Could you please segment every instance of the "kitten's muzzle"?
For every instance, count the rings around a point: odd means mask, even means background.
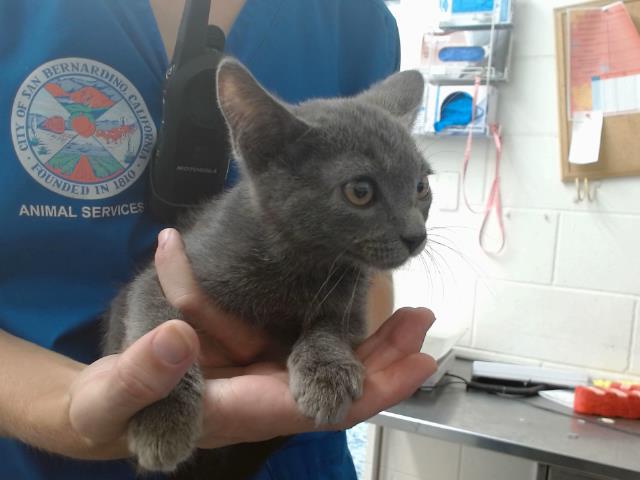
[[[400,236],[402,243],[406,246],[408,250],[410,255],[413,255],[418,252],[421,251],[424,246],[426,239],[426,233],[422,233],[418,235],[406,236]]]

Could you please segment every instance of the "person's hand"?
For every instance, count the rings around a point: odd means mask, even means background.
[[[74,381],[70,390],[68,412],[71,425],[93,451],[100,446],[98,458],[115,458],[127,455],[125,437],[128,421],[136,412],[167,395],[196,359],[204,363],[204,371],[209,379],[205,386],[203,433],[199,447],[212,448],[240,442],[259,441],[279,436],[318,429],[311,420],[301,415],[288,389],[287,374],[284,366],[274,363],[248,363],[267,349],[268,343],[265,334],[253,330],[239,320],[224,314],[201,293],[192,275],[179,234],[172,229],[160,236],[160,246],[156,255],[156,266],[163,289],[168,299],[183,311],[196,328],[183,321],[173,320],[163,324],[139,339],[123,353],[103,358],[83,369]],[[419,352],[425,333],[434,321],[433,313],[425,309],[401,309],[385,322],[381,328],[358,348],[357,353],[366,370],[363,395],[352,405],[344,424],[321,427],[335,429],[348,427],[366,419],[412,394],[436,368],[432,358]]]
[[[237,318],[227,314],[211,302],[202,292],[193,276],[189,260],[186,255],[180,235],[175,229],[165,229],[160,234],[155,259],[155,267],[166,298],[170,304],[180,311],[197,333],[200,341],[199,364],[204,372],[213,367],[247,365],[265,352],[269,346],[266,334]]]
[[[68,421],[74,433],[80,436],[83,447],[77,456],[95,456],[96,446],[100,452],[98,458],[110,458],[128,455],[125,438],[128,422],[141,409],[165,397],[175,386],[191,365],[197,360],[205,373],[207,368],[246,364],[267,347],[266,337],[237,319],[225,314],[202,295],[193,278],[180,236],[174,229],[161,231],[156,257],[156,268],[169,301],[190,319],[191,324],[178,320],[172,320],[164,323],[139,339],[120,354],[107,356],[82,369],[72,381],[68,397]]]
[[[70,454],[82,458],[122,458],[130,455],[126,443],[126,432],[129,421],[139,410],[167,396],[197,358],[199,348],[197,335],[189,325],[181,321],[173,320],[164,323],[143,336],[121,353],[104,357],[82,369],[72,382],[69,389],[67,410],[70,426],[86,446],[87,454]]]
[[[427,309],[406,309],[397,310],[382,326],[357,349],[356,354],[365,367],[365,377],[362,397],[353,403],[344,422],[339,425],[326,425],[317,427],[312,419],[303,416],[299,411],[289,391],[287,372],[282,365],[261,363],[239,368],[220,368],[217,372],[220,378],[207,380],[204,401],[204,427],[200,447],[211,448],[236,443],[266,440],[278,436],[324,429],[334,430],[348,428],[370,417],[410,396],[436,369],[435,361],[430,356],[420,353],[424,336],[434,320],[433,314]]]
[[[263,362],[246,365],[268,348],[267,335],[254,329],[236,318],[225,315],[202,294],[193,276],[178,233],[174,230],[166,230],[161,235],[160,247],[156,255],[156,268],[166,297],[172,304],[180,309],[200,333],[200,343],[204,346],[200,361],[205,360],[205,376],[209,378],[205,390],[203,435],[199,447],[210,448],[241,442],[265,440],[277,436],[315,430],[314,422],[300,414],[289,391],[286,368],[280,364]],[[362,397],[354,403],[343,424],[320,427],[335,429],[346,428],[366,419],[411,395],[436,368],[434,360],[427,355],[419,353],[426,333],[435,319],[428,309],[402,309],[397,312],[357,349],[357,356],[363,363],[366,373]]]

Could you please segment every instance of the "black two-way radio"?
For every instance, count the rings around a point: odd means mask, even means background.
[[[219,28],[208,24],[211,0],[186,0],[172,61],[167,73],[163,94],[163,114],[156,150],[150,165],[150,192],[149,205],[152,213],[163,222],[173,223],[180,212],[194,206],[222,191],[229,163],[230,151],[227,127],[218,106],[216,91],[216,70],[223,54],[225,35]]]

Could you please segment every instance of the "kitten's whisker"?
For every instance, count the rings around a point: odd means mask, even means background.
[[[315,301],[316,301],[322,290],[327,284],[329,280],[333,274],[338,261],[346,252],[346,250],[344,250],[344,251],[337,255],[333,262],[332,263],[329,268],[329,271],[326,278],[319,288],[311,302],[312,305]]]
[[[433,252],[426,247],[420,255],[421,260],[427,265],[431,264],[435,269],[439,277],[442,277],[442,272],[439,267],[437,260],[433,255]]]
[[[432,277],[432,273],[428,263],[424,257],[420,256],[420,259],[426,274],[428,281],[428,288],[430,293],[432,293],[434,289],[434,281]]]
[[[441,262],[446,269],[450,278],[456,283],[456,277],[454,274],[453,270],[447,261],[446,257],[445,257],[439,252],[432,248],[429,248],[425,253],[431,258],[433,262],[437,267],[440,274],[441,282],[441,295],[443,299],[445,295],[445,282],[446,280],[445,275],[441,269],[438,267]]]
[[[430,247],[428,251],[429,254],[435,261],[436,257],[447,267],[449,274],[453,277],[454,277],[454,273],[445,256],[444,256],[439,252],[435,249],[430,246],[428,247]]]
[[[443,247],[453,252],[458,256],[462,256],[464,255],[461,250],[454,241],[445,237],[441,237],[436,235],[432,235],[429,241],[431,247],[435,245]]]
[[[470,257],[469,257],[453,246],[447,244],[436,240],[432,238],[430,241],[433,244],[444,248],[453,253],[462,260],[469,266],[477,273],[479,274],[481,273],[476,265],[471,261]]]
[[[432,277],[432,273],[430,269],[428,264],[423,256],[424,250],[416,257],[420,262],[427,278],[429,291],[433,291],[434,285]]]
[[[305,320],[305,326],[308,325],[308,322],[311,322],[324,303],[330,296],[345,276],[347,269],[344,269],[341,275],[336,281],[331,288],[322,299],[315,307],[311,305],[309,310],[309,314]],[[332,276],[334,272],[331,272],[328,276],[329,279]]]
[[[428,267],[431,265],[435,268],[437,275],[440,280],[439,284],[440,284],[441,295],[444,296],[444,284],[442,280],[443,274],[438,264],[437,259],[433,256],[431,251],[426,247],[420,255],[421,260],[429,273],[429,277],[431,277],[430,271]],[[431,294],[435,290],[435,286],[433,281],[431,281]],[[429,261],[424,257],[428,257]]]
[[[350,339],[350,326],[351,312],[355,297],[361,273],[361,271],[358,267],[354,266],[354,270],[357,270],[357,274],[351,296],[348,302],[343,315],[342,324],[345,330],[344,332],[345,338]]]
[[[433,231],[434,230],[455,229],[473,230],[473,231],[477,230],[477,228],[469,226],[463,225],[440,225],[438,226],[431,226],[426,228],[427,232]]]
[[[478,281],[483,285],[489,289],[486,279],[486,275],[481,267],[472,261],[472,259],[457,249],[446,244],[431,239],[431,243],[444,248],[448,251],[453,253],[461,260],[473,271],[476,276]],[[447,258],[435,248],[430,249],[440,255],[443,259]],[[456,281],[456,277],[452,274],[452,278]]]
[[[454,244],[454,246],[456,242],[454,240],[447,236],[442,233],[438,232],[429,231],[428,233],[428,237],[429,239],[433,238],[437,238],[443,240],[445,240]]]
[[[424,156],[428,161],[432,159],[437,156],[444,154],[459,154],[459,152],[455,150],[451,149],[447,149],[443,150],[440,150],[433,152],[428,155]]]

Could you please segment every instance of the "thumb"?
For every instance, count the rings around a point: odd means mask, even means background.
[[[167,396],[196,359],[198,352],[198,338],[193,329],[186,323],[178,320],[172,320],[162,324],[136,341],[121,354],[103,358],[85,369],[72,389],[69,415],[72,426],[84,437],[94,443],[108,442],[118,438],[125,433],[129,419],[141,409]]]

